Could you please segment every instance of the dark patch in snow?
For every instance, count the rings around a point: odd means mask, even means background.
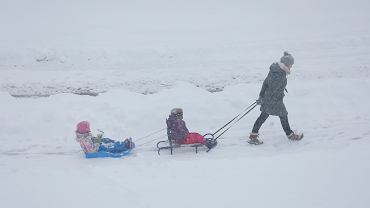
[[[79,95],[93,96],[95,97],[102,93],[107,92],[105,91],[98,92],[88,91],[75,91],[73,92],[57,92],[49,94],[42,94],[34,93],[36,94],[29,93],[31,94],[14,94],[10,93],[11,96],[17,98],[35,98],[50,97],[50,96],[62,93],[67,93]]]
[[[49,60],[47,56],[42,56],[44,57],[36,58],[37,63],[38,62],[48,62]]]
[[[157,92],[151,91],[143,91],[145,92],[141,92],[141,94],[146,95],[154,94]]]
[[[352,138],[352,140],[358,140],[363,138],[361,137],[356,137]]]
[[[209,88],[206,90],[212,93],[220,92],[224,90],[224,88],[222,87],[217,87],[213,88]]]
[[[48,97],[51,95],[49,94],[9,94],[13,97],[20,98],[26,98],[41,97]]]
[[[83,91],[78,91],[76,92],[62,92],[50,94],[9,94],[13,97],[18,98],[35,98],[50,97],[52,95],[63,93],[69,93],[79,95],[84,95],[97,97],[100,93],[104,93],[104,91],[102,92]]]
[[[94,97],[100,95],[98,94],[102,93],[106,91],[97,91],[93,89],[89,88],[81,88],[73,89],[69,88],[70,91],[71,89],[71,93],[79,95],[83,95],[94,96]],[[68,92],[69,91],[65,92],[68,93]]]
[[[99,95],[99,93],[93,92],[76,92],[72,94],[83,95],[94,96],[94,97]]]

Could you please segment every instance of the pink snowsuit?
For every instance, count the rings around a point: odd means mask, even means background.
[[[93,143],[92,139],[93,137],[90,132],[88,133],[83,133],[83,134],[76,132],[76,141],[79,142],[81,147],[85,153],[93,153],[97,152],[99,148],[99,144]]]

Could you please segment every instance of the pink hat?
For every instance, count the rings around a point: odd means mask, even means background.
[[[78,129],[75,131],[81,134],[88,133],[90,132],[90,125],[88,121],[82,121],[78,123],[76,127]]]

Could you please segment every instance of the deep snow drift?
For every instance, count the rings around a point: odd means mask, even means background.
[[[127,1],[1,1],[0,20],[2,27],[0,49],[0,199],[4,207],[183,207],[369,207],[370,143],[369,82],[370,52],[369,3],[365,1],[301,1],[283,0],[278,2],[262,1]],[[288,92],[285,99],[292,128],[306,133],[303,141],[293,142],[287,140],[276,117],[270,117],[261,129],[262,146],[251,146],[245,141],[260,110],[255,109],[220,138],[218,147],[207,153],[203,151],[195,154],[193,149],[176,149],[172,157],[165,150],[160,157],[156,152],[154,139],[164,139],[165,131],[137,141],[137,148],[128,158],[85,159],[79,146],[74,139],[75,124],[82,120],[90,120],[93,129],[103,129],[107,138],[120,139],[130,136],[135,140],[165,127],[165,119],[172,107],[182,107],[189,130],[204,133],[213,132],[255,100],[270,64],[281,57],[283,50],[289,50],[297,60],[288,79]]]

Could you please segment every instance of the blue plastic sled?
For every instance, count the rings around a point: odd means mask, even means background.
[[[85,153],[85,157],[88,158],[102,158],[106,157],[119,158],[123,156],[128,155],[135,146],[134,142],[133,144],[132,142],[132,146],[129,150],[126,142],[118,141],[113,140],[108,138],[103,138],[101,143],[97,152],[91,153]]]
[[[94,153],[85,153],[85,157],[88,158],[104,158],[106,157],[119,158],[129,154],[130,153],[132,149],[131,149],[118,153],[113,153],[109,152],[101,151]]]

